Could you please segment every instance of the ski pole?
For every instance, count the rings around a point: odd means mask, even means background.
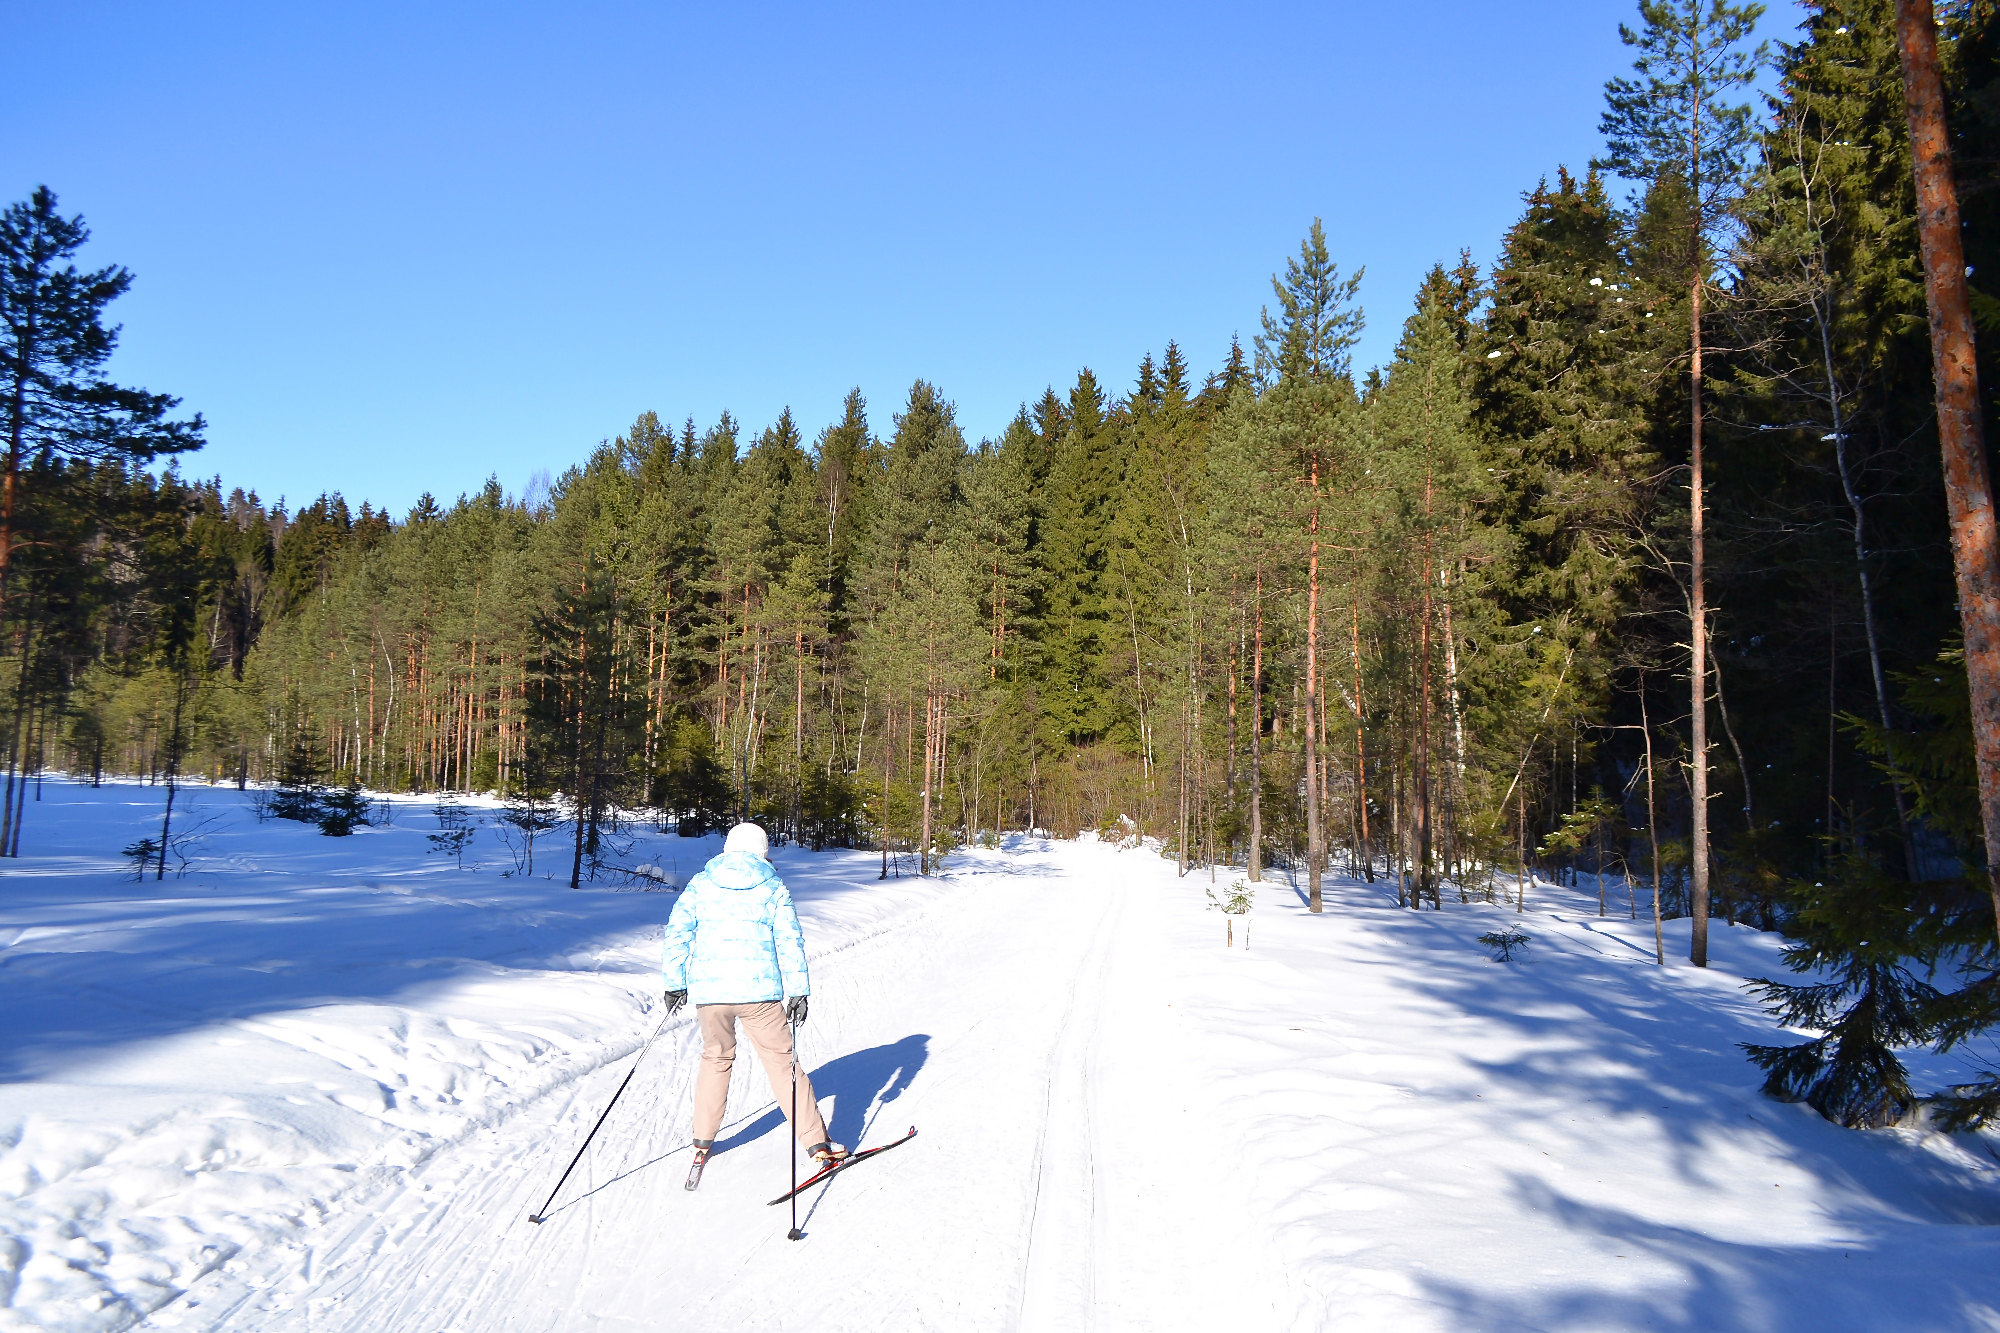
[[[797,1025],[795,1021],[790,1021],[788,1016],[792,1050],[791,1061],[791,1108],[790,1125],[792,1142],[791,1163],[791,1178],[792,1190],[791,1201],[792,1225],[787,1239],[796,1241],[802,1238],[797,1219],[798,1169],[798,1156],[799,1142],[797,1132],[798,1101],[797,1096]]]
[[[528,1220],[538,1225],[547,1219],[548,1208],[587,1149],[594,1136],[629,1083],[653,1043],[664,1029],[671,1014],[663,1017],[659,1026],[648,1040],[626,1076],[585,1139],[577,1154],[562,1174],[540,1212],[531,1214]]]

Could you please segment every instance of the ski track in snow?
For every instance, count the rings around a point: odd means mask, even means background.
[[[239,793],[196,787],[190,804],[218,820],[187,876],[136,885],[108,854],[158,821],[158,789],[50,783],[0,887],[0,1330],[251,1329],[282,1333],[544,1333],[549,1330],[1375,1330],[2000,1330],[2000,1154],[1991,1135],[1845,1131],[1761,1096],[1736,1041],[1782,1039],[1742,989],[1742,978],[1781,972],[1776,938],[1715,922],[1712,969],[1654,965],[1650,921],[1597,917],[1595,895],[1537,883],[1523,915],[1497,902],[1398,912],[1388,886],[1332,879],[1322,916],[1279,874],[1229,949],[1204,888],[1149,852],[1013,837],[1004,851],[963,851],[942,878],[880,880],[874,856],[777,852],[806,926],[815,995],[799,1046],[837,1139],[867,1147],[919,1126],[916,1140],[800,1196],[801,1243],[785,1240],[791,1140],[755,1056],[741,1047],[723,1134],[698,1193],[683,1191],[697,1039],[690,1014],[672,1017],[540,1226],[528,1222],[659,1022],[657,938],[673,896],[501,877],[507,855],[483,829],[468,871],[426,853],[429,802],[396,801],[393,825],[333,841],[303,826],[255,823]],[[719,843],[646,834],[627,858],[691,873]],[[1517,923],[1533,938],[1519,962],[1498,966],[1475,937]],[[1917,1052],[1921,1087],[1962,1078],[1965,1066]],[[1668,924],[1669,960],[1686,951],[1686,921]]]

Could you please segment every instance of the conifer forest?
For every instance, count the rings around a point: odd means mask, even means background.
[[[2000,975],[1910,126],[1894,0],[1819,0],[1799,29],[1754,36],[1760,5],[1644,0],[1625,33],[1637,65],[1606,88],[1599,157],[1530,179],[1490,267],[1445,254],[1399,309],[1361,310],[1362,255],[1334,254],[1311,217],[1263,292],[1244,291],[1244,334],[1221,365],[1191,366],[1168,330],[1136,366],[1088,366],[1063,385],[1021,385],[1021,410],[995,438],[969,439],[947,385],[916,378],[899,402],[799,403],[773,421],[691,420],[662,402],[621,433],[523,495],[489,478],[395,515],[333,489],[291,509],[199,469],[203,423],[170,396],[107,381],[125,269],[75,267],[87,227],[44,188],[0,218],[8,454],[0,489],[0,855],[34,842],[40,774],[140,778],[160,789],[162,874],[178,787],[260,784],[342,833],[374,790],[496,794],[540,874],[587,882],[636,823],[700,833],[748,817],[788,842],[879,851],[883,875],[930,874],[954,848],[1018,829],[1153,840],[1188,873],[1220,863],[1295,879],[1316,909],[1332,868],[1380,881],[1413,912],[1511,899],[1529,870],[1596,886],[1598,912],[1647,918],[1718,917],[1785,932],[1804,977],[1768,981],[1769,1005],[1824,1038],[1749,1051],[1769,1090],[1851,1126],[1894,1124],[1926,1097],[1968,1125],[2000,1113],[2000,1082],[1914,1089],[1895,1052],[1962,1042],[2000,1022]],[[1985,422],[2000,399],[2000,3],[1971,0],[1938,9],[1935,35]],[[1389,365],[1353,363],[1364,317],[1401,327]]]

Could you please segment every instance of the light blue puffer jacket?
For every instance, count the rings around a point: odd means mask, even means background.
[[[742,851],[720,853],[690,879],[675,905],[664,933],[663,954],[664,990],[686,990],[694,1005],[754,1003],[810,994],[802,933],[790,893],[771,864],[762,857]]]

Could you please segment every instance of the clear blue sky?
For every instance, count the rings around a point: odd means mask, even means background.
[[[858,384],[881,434],[917,376],[953,398],[970,439],[998,433],[1020,403],[1090,367],[1122,394],[1141,356],[1177,339],[1200,375],[1220,364],[1233,331],[1250,340],[1273,273],[1319,215],[1344,272],[1365,265],[1363,366],[1386,361],[1422,271],[1469,245],[1484,264],[1537,178],[1593,153],[1604,79],[1630,68],[1616,31],[1637,4],[1597,0],[1272,4],[771,5],[111,4],[79,1],[15,7],[0,98],[0,187],[11,202],[45,182],[95,230],[88,260],[133,268],[116,377],[183,396],[212,426],[188,470],[299,503],[332,488],[403,511],[426,489],[448,500],[494,474],[515,492],[539,469],[556,474],[649,409],[707,426],[726,408],[754,433],[789,404],[811,439]],[[1764,33],[1790,37],[1790,4]]]

